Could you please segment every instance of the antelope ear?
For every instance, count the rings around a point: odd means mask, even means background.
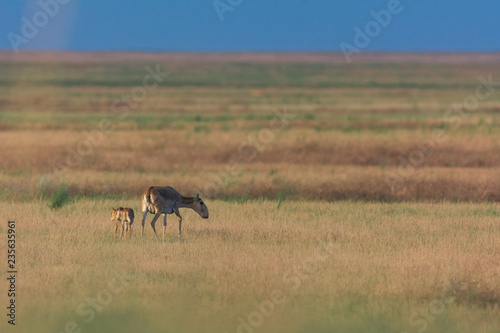
[[[199,194],[196,194],[196,199],[199,199]]]

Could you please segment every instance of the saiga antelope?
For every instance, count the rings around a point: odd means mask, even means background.
[[[142,212],[143,216],[142,221],[142,236],[144,233],[144,226],[146,217],[148,212],[156,215],[151,222],[151,226],[156,236],[155,223],[162,213],[163,215],[163,235],[165,238],[167,222],[165,215],[175,213],[179,219],[179,236],[181,232],[182,217],[179,212],[179,208],[191,208],[203,218],[208,220],[209,214],[208,209],[198,194],[194,197],[184,197],[174,189],[171,187],[167,187],[151,186],[142,194]]]

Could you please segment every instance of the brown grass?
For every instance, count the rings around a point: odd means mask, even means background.
[[[131,62],[138,61],[182,63],[245,62],[284,63],[288,62],[295,63],[322,63],[345,64],[345,56],[341,53],[327,52],[319,53],[280,52],[274,53],[245,52],[205,53],[168,53],[94,52],[36,52],[24,51],[17,53],[6,51],[0,51],[0,61],[43,62],[69,62],[84,63],[107,62]],[[352,58],[354,63],[393,63],[456,64],[461,65],[465,63],[481,64],[498,63],[500,58],[500,54],[495,53],[384,53],[363,52]]]
[[[217,331],[236,331],[238,317],[246,317],[255,310],[254,302],[267,301],[274,290],[281,290],[287,298],[258,329],[262,331],[301,331],[300,327],[313,323],[345,332],[380,324],[376,331],[417,329],[408,317],[437,300],[451,300],[435,320],[428,322],[428,332],[443,331],[442,325],[451,325],[448,331],[469,332],[473,321],[481,321],[486,332],[497,326],[500,295],[499,279],[497,206],[481,204],[389,204],[285,202],[278,208],[274,200],[240,204],[208,200],[211,217],[207,222],[188,210],[184,214],[184,236],[179,239],[176,235],[176,220],[169,216],[167,242],[154,239],[149,228],[144,238],[137,237],[141,218],[135,221],[135,235],[131,241],[113,241],[113,223],[109,221],[109,207],[123,204],[139,211],[139,199],[120,201],[103,201],[83,200],[54,212],[43,202],[0,204],[0,212],[15,212],[20,247],[18,271],[22,273],[18,302],[23,305],[22,319],[28,327],[40,325],[49,330],[60,330],[68,320],[75,320],[81,328],[101,331],[110,325],[126,332],[133,331],[137,322],[153,330],[165,329]],[[114,270],[135,277],[89,325],[75,312],[78,305],[105,289]],[[13,218],[2,213],[2,220]],[[5,226],[0,226],[0,232],[5,233]]]
[[[286,301],[276,306],[254,332],[498,332],[500,303],[498,201],[500,197],[499,123],[500,96],[496,93],[454,129],[442,116],[454,105],[475,92],[478,77],[498,72],[498,55],[409,55],[361,54],[356,64],[344,65],[340,54],[236,54],[226,55],[142,54],[79,54],[23,53],[16,55],[0,52],[0,220],[17,220],[19,331],[63,332],[68,322],[74,321],[83,332],[149,332],[236,331],[240,320],[258,311],[256,304],[270,299],[275,291],[282,291]],[[211,213],[207,222],[190,211],[184,212],[183,237],[176,237],[176,220],[169,215],[166,242],[154,238],[149,228],[144,238],[115,242],[109,215],[110,207],[125,206],[136,210],[135,236],[140,228],[140,195],[149,185],[171,185],[187,196],[200,192]],[[111,111],[111,103],[143,81],[146,66],[158,63],[172,74],[125,118]],[[88,324],[77,311],[78,307],[105,292],[116,271],[134,277]],[[115,127],[73,167],[64,168],[69,151],[75,151],[86,139],[82,131],[95,131],[106,117]],[[400,155],[407,160],[439,128],[447,137],[413,169],[401,167]],[[295,117],[265,144],[250,142],[270,126],[275,110],[285,107]],[[0,234],[5,235],[6,225],[0,223]],[[0,289],[7,290],[5,278]],[[7,251],[2,240],[0,250]]]
[[[85,137],[82,133],[62,131],[40,131],[36,132],[10,131],[0,133],[0,138],[5,144],[0,149],[0,154],[10,158],[3,161],[1,178],[5,196],[21,199],[36,195],[42,190],[51,193],[61,184],[71,184],[71,195],[123,195],[137,198],[148,184],[170,184],[190,194],[197,189],[212,198],[266,197],[274,198],[282,191],[289,199],[352,200],[384,201],[421,200],[495,201],[500,199],[498,169],[500,165],[499,152],[495,137],[487,136],[470,138],[454,135],[445,143],[436,145],[435,150],[413,168],[400,161],[399,156],[407,162],[413,151],[423,150],[417,143],[426,140],[426,135],[410,136],[403,132],[395,135],[356,135],[337,133],[317,133],[313,131],[291,130],[277,134],[272,142],[248,147],[249,151],[243,154],[238,149],[252,136],[256,136],[258,132],[211,131],[207,133],[189,133],[185,129],[173,131],[117,131],[103,136],[102,144],[94,146],[91,154],[82,158],[80,163],[72,168],[64,168],[70,150],[74,152]],[[231,161],[239,164],[230,174],[226,170]],[[54,173],[54,165],[62,165],[64,172],[59,174]],[[210,190],[211,184],[216,184],[217,190]]]

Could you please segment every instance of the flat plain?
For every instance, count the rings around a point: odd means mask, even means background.
[[[18,325],[20,331],[71,332],[145,331],[268,332],[498,332],[500,296],[500,206],[500,85],[483,83],[500,81],[498,55],[365,55],[352,65],[343,64],[338,55],[230,54],[223,55],[173,54],[66,54],[24,53],[17,56],[1,53],[0,62],[0,220],[17,220],[19,268]],[[210,209],[210,220],[202,220],[192,211],[184,212],[183,235],[178,237],[176,217],[168,216],[167,238],[154,238],[147,216],[145,237],[140,237],[140,195],[148,185],[170,185],[186,195],[200,194]],[[114,240],[110,211],[120,205],[136,210],[133,239]],[[5,236],[7,223],[0,224],[0,233]]]

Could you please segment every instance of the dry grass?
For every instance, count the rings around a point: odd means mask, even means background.
[[[106,134],[98,134],[99,144],[92,145],[90,153],[83,154],[83,162],[70,169],[74,171],[90,170],[116,172],[131,171],[141,168],[146,172],[165,172],[179,165],[191,165],[198,168],[204,165],[218,165],[223,166],[232,160],[249,165],[256,163],[268,164],[287,163],[295,165],[330,166],[397,166],[401,164],[399,156],[407,160],[413,151],[422,151],[425,155],[424,160],[415,167],[450,167],[454,168],[487,167],[500,167],[500,138],[496,136],[481,136],[449,135],[444,143],[434,143],[430,147],[426,142],[433,136],[424,134],[410,135],[405,132],[394,133],[390,135],[359,133],[355,135],[335,132],[319,133],[312,130],[290,130],[272,133],[269,140],[258,140],[259,131],[247,131],[211,129],[214,125],[206,125],[209,132],[197,132],[187,126],[180,130],[134,131],[118,131]],[[77,152],[79,143],[88,141],[83,132],[57,131],[6,131],[0,133],[0,140],[5,143],[0,149],[0,154],[10,157],[2,165],[4,171],[11,172],[22,170],[29,172],[37,171],[45,173],[54,171],[53,163],[65,164],[67,156]],[[250,151],[240,151],[247,147]]]
[[[6,51],[0,51],[0,61],[38,62],[45,63],[100,63],[132,62],[137,61],[180,63],[207,63],[219,62],[226,63],[230,62],[297,63],[322,63],[345,64],[345,58],[342,53],[326,52],[313,53],[309,52],[303,53],[298,52],[294,53],[285,52],[269,53],[256,52],[192,53],[177,52],[173,53],[117,52],[78,52],[24,51],[17,53]],[[462,65],[466,63],[479,64],[498,63],[500,56],[496,53],[399,53],[363,52],[352,59],[356,63],[399,63],[448,64],[452,63]]]
[[[139,197],[147,184],[170,184],[186,193],[192,193],[197,190],[211,198],[229,199],[266,197],[274,198],[282,191],[291,199],[317,199],[329,201],[350,199],[355,200],[404,201],[408,200],[495,201],[500,200],[500,180],[498,176],[500,153],[496,136],[480,136],[450,135],[445,143],[439,144],[413,169],[401,164],[399,157],[408,160],[413,151],[421,151],[419,144],[430,136],[412,135],[404,131],[391,134],[374,134],[320,133],[310,130],[290,129],[277,133],[269,143],[247,144],[259,134],[255,131],[227,131],[193,132],[186,128],[181,130],[131,131],[117,131],[104,135],[101,143],[92,147],[92,153],[84,156],[74,168],[64,168],[70,151],[74,152],[85,137],[82,133],[65,131],[7,131],[0,134],[0,139],[6,144],[0,147],[0,154],[9,158],[3,161],[0,179],[3,185],[2,196],[18,200],[50,195],[61,185],[70,185],[71,195]],[[230,173],[226,171],[231,160],[238,166]],[[63,173],[54,172],[54,165],[63,165]],[[250,150],[241,152],[242,145]]]
[[[46,60],[26,61],[27,53],[10,59],[3,53],[0,101],[3,113],[0,118],[0,156],[5,156],[0,165],[1,197],[22,200],[51,195],[59,185],[69,185],[72,196],[79,195],[136,197],[149,182],[174,185],[188,193],[210,186],[232,160],[239,164],[229,179],[223,175],[218,191],[205,191],[207,196],[220,199],[273,198],[284,192],[288,198],[334,200],[342,199],[395,201],[420,200],[496,201],[500,198],[497,170],[500,166],[499,125],[500,95],[494,93],[473,113],[461,119],[457,127],[445,117],[447,111],[473,93],[479,83],[476,77],[498,72],[498,65],[490,61],[471,61],[458,65],[451,61],[446,65],[429,62],[428,54],[419,59],[406,55],[415,62],[388,64],[373,58],[374,62],[345,66],[313,57],[317,62],[308,61],[299,54],[304,63],[263,61],[262,55],[234,55],[234,62],[226,63],[221,55],[210,56],[212,60],[193,64],[196,55],[184,58],[174,55],[141,55],[105,54],[106,61],[87,62],[85,55],[61,56],[59,64]],[[153,60],[172,73],[124,118],[111,110],[112,102],[142,83],[146,65],[155,66]],[[109,119],[114,127],[75,167],[60,174],[54,173],[54,165],[64,165],[70,151],[74,151],[87,140],[83,132],[97,130],[102,119]],[[432,138],[435,129],[444,132],[446,140],[436,145],[410,173],[399,166],[422,147],[418,145]],[[277,109],[284,107],[295,116],[266,143],[250,141],[269,127]],[[397,188],[388,185],[387,177],[397,178]]]
[[[339,55],[219,55],[103,54],[97,62],[82,54],[62,54],[55,63],[47,54],[22,53],[16,57],[0,52],[0,219],[18,222],[19,297],[18,328],[22,331],[62,332],[71,320],[83,331],[104,332],[237,331],[239,320],[256,314],[256,303],[266,301],[282,292],[286,300],[274,308],[254,332],[477,332],[498,332],[500,293],[498,204],[500,199],[499,154],[500,95],[496,93],[455,127],[442,116],[454,105],[475,92],[478,77],[498,72],[497,55],[438,55],[433,59],[428,55],[360,55],[358,63],[347,66],[339,62]],[[137,237],[140,223],[140,195],[148,185],[170,185],[187,195],[200,191],[210,210],[210,220],[204,221],[192,212],[184,213],[183,238],[175,236],[176,220],[170,216],[166,242],[154,238],[148,228],[145,238]],[[111,111],[111,103],[142,83],[146,66],[158,63],[172,74],[125,118]],[[136,212],[135,237],[130,241],[114,241],[109,213],[112,206],[132,207]],[[78,309],[92,298],[105,297],[116,271],[133,277],[88,324]],[[68,155],[86,140],[82,131],[97,130],[102,119],[109,119],[115,128],[72,167],[64,168]],[[447,137],[413,169],[402,168],[400,157],[408,159],[439,128]],[[276,110],[285,107],[295,117],[266,143],[250,142],[270,126]],[[238,163],[227,175],[230,161]]]
[[[0,212],[16,212],[11,216],[2,215],[2,220],[16,217],[18,230],[20,286],[19,301],[23,309],[19,319],[27,332],[32,327],[52,331],[61,331],[67,321],[74,320],[84,330],[105,331],[110,325],[125,332],[132,331],[141,326],[149,331],[236,331],[238,316],[246,318],[256,309],[254,303],[270,299],[274,290],[282,291],[287,300],[276,307],[258,331],[321,331],[325,329],[347,331],[365,330],[374,325],[373,331],[416,331],[421,325],[409,321],[412,314],[428,307],[435,300],[450,300],[445,309],[428,322],[426,332],[470,332],[474,323],[481,322],[485,332],[499,326],[498,307],[500,303],[498,206],[482,204],[370,204],[343,202],[332,204],[308,202],[285,202],[278,208],[276,201],[255,201],[242,204],[208,200],[211,218],[206,222],[192,212],[185,212],[184,235],[177,238],[175,218],[168,217],[168,236],[165,242],[155,239],[149,227],[144,238],[139,237],[140,216],[135,222],[135,234],[132,240],[114,241],[109,212],[111,206],[124,205],[139,210],[138,200],[116,201],[95,201],[83,199],[56,212],[50,210],[45,202],[0,204]],[[133,280],[88,324],[76,311],[78,306],[107,287],[115,271],[133,276]]]

